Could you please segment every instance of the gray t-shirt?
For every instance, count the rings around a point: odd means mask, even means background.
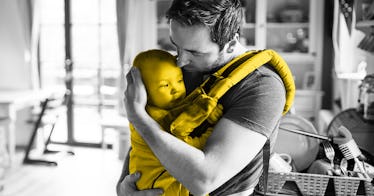
[[[220,100],[220,102],[224,108],[224,113],[223,117],[232,121],[251,130],[262,134],[270,139],[271,153],[276,137],[279,123],[285,103],[285,94],[286,92],[282,80],[270,65],[264,65],[253,72],[229,90]],[[241,171],[231,179],[210,194],[212,196],[217,195],[221,196],[235,193],[243,191],[253,187],[258,183],[258,180],[262,173],[262,168],[263,162],[261,150],[250,163]],[[201,84],[201,78],[191,78],[188,73],[184,75],[187,91],[189,92],[194,89],[196,85]],[[251,149],[243,149],[248,151]]]

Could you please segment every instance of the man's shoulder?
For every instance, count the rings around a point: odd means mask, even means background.
[[[284,89],[284,84],[281,78],[277,73],[273,67],[270,65],[266,64],[258,68],[251,73],[250,73],[238,83],[239,84],[233,87],[233,91],[227,93],[237,93],[242,91],[246,92],[251,91],[256,91],[260,89],[268,88],[270,86],[276,86],[281,88],[276,88],[266,89],[269,90],[279,90],[283,91]]]

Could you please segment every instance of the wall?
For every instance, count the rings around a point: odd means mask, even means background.
[[[28,90],[33,88],[35,83],[33,79],[36,70],[31,68],[30,41],[30,24],[31,18],[28,11],[30,7],[32,0],[0,0],[0,94],[2,90]],[[15,125],[16,129],[16,146],[26,146],[30,137],[32,129],[32,124],[25,122],[30,119],[30,108],[25,108],[16,112],[17,114]]]
[[[25,19],[20,11],[20,1],[10,0],[0,0],[0,70],[0,89],[5,90],[3,89],[17,90],[32,89],[31,67],[28,60],[30,58],[26,49],[28,44],[27,39],[26,32],[26,25],[24,25],[24,19]]]

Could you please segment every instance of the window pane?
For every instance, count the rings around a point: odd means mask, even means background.
[[[41,69],[41,75],[42,87],[44,88],[64,91],[65,87],[65,72],[64,65],[63,61],[59,63],[43,62],[41,62],[41,67],[44,69]]]
[[[277,0],[267,4],[267,15],[266,17],[268,22],[308,22],[309,20],[309,9],[310,11],[309,4],[310,6],[309,0]]]
[[[41,0],[41,4],[40,2],[41,8],[40,7],[41,14],[40,12],[41,22],[43,24],[64,24],[64,0]]]
[[[98,103],[98,89],[97,85],[98,85],[97,69],[87,68],[81,68],[83,67],[87,67],[87,65],[74,64],[75,68],[73,72],[74,82],[74,90],[73,90],[75,97],[75,104],[82,104],[84,105],[89,104],[94,104],[94,105]],[[76,67],[81,67],[79,68]]]
[[[308,42],[305,41],[308,40],[309,35],[308,34],[308,29],[306,28],[270,28],[266,31],[270,32],[267,35],[267,48],[271,48],[279,51],[288,52],[301,52],[305,53],[308,52]]]
[[[64,30],[64,26],[62,25],[45,25],[41,27],[40,32],[41,30],[40,39],[40,55],[41,61],[63,62],[64,62],[65,54],[65,46],[64,37],[65,39]]]
[[[99,19],[99,1],[97,0],[72,0],[71,3],[71,13],[72,17],[71,18],[71,22],[74,24],[80,23],[81,24],[88,24],[97,23]]]
[[[99,30],[98,26],[94,25],[82,25],[76,26],[76,25],[72,27],[72,45],[73,61],[76,62],[76,67],[78,63],[79,64],[92,64],[91,68],[92,67],[95,68],[99,60],[99,37],[98,30]]]
[[[100,122],[100,116],[98,112],[96,107],[90,107],[86,105],[82,106],[78,106],[76,104],[74,108],[74,113],[76,114],[74,117],[74,128],[75,132],[74,133],[74,137],[77,141],[89,143],[100,143],[101,141],[101,130],[99,122]]]
[[[116,22],[116,1],[114,0],[100,0],[100,14],[101,12],[100,18],[100,22],[103,23],[108,23],[115,24]]]
[[[119,88],[118,87],[119,81],[118,81],[120,73],[120,68],[116,69],[106,69],[102,71],[102,84],[100,88],[101,97],[104,104],[105,105],[113,105],[113,106],[117,105],[119,93],[118,92]]]
[[[111,67],[112,68],[120,68],[119,55],[117,29],[118,28],[114,25],[103,25],[101,29],[101,52],[102,58],[103,68],[107,68]]]

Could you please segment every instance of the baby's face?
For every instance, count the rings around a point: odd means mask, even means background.
[[[159,62],[157,66],[148,66],[153,68],[146,69],[142,72],[143,80],[147,90],[148,96],[148,104],[164,109],[169,109],[175,106],[185,97],[186,93],[185,85],[184,85],[182,72],[180,68],[173,64],[169,62]]]

